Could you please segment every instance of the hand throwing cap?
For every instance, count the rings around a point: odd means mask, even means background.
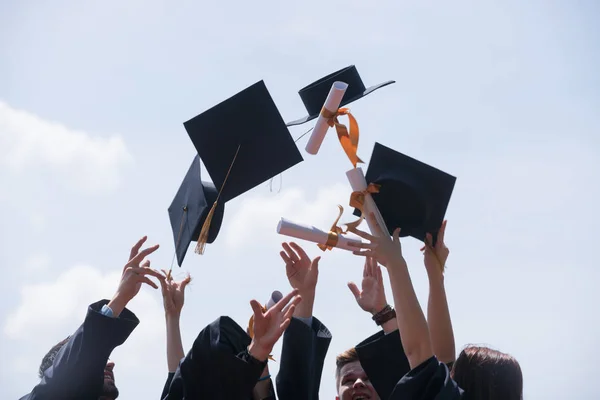
[[[190,243],[198,240],[202,226],[217,196],[218,191],[212,183],[201,181],[200,157],[196,155],[168,211],[174,238],[178,265],[181,266]],[[224,213],[224,202],[220,202],[216,207],[208,233],[207,243],[213,243],[219,233]]]
[[[380,185],[379,193],[371,194],[391,234],[397,228],[401,228],[401,236],[412,236],[424,242],[426,233],[432,233],[434,245],[436,236],[444,218],[456,180],[453,176],[378,143],[376,142],[370,161],[366,175],[366,182]],[[354,214],[360,217],[360,211],[356,209]]]
[[[297,120],[287,123],[287,126],[299,125],[314,119],[318,117],[334,82],[339,81],[349,84],[340,104],[340,108],[363,97],[382,87],[395,83],[393,80],[388,81],[366,88],[355,66],[352,65],[332,73],[316,81],[299,90],[299,94],[309,115]]]

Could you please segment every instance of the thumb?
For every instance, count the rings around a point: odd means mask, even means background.
[[[311,272],[314,274],[318,274],[319,262],[321,258],[320,256],[319,256],[312,260],[311,265]]]
[[[348,282],[348,284],[347,284],[352,293],[357,301],[359,300],[361,293],[361,292],[357,286],[354,282]]]
[[[181,282],[180,287],[181,291],[184,291],[186,286],[191,282],[191,276],[189,275]]]
[[[254,315],[255,322],[258,320],[262,319],[262,308],[259,302],[255,300],[251,300],[250,302]]]

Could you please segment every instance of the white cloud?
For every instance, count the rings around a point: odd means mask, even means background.
[[[348,206],[351,190],[348,184],[344,185],[338,183],[326,188],[319,189],[313,197],[306,190],[298,188],[285,189],[280,193],[271,197],[260,195],[243,199],[236,212],[227,217],[230,222],[223,230],[226,236],[225,241],[227,245],[233,248],[243,247],[245,243],[257,237],[268,237],[273,235],[279,221],[282,217],[298,223],[316,226],[323,230],[327,230],[338,215],[337,204],[344,206],[344,214],[340,221],[342,223],[357,220],[352,214],[354,209]]]
[[[5,318],[3,329],[11,348],[21,349],[17,352],[7,353],[8,360],[21,382],[29,381],[28,386],[23,388],[24,393],[37,383],[35,376],[40,360],[53,344],[75,331],[84,319],[88,305],[104,298],[110,298],[116,289],[120,278],[120,271],[105,273],[91,266],[81,265],[66,270],[52,281],[23,285],[20,290],[20,302],[16,309]],[[153,351],[164,343],[164,320],[160,293],[144,286],[138,295],[127,307],[137,315],[141,322],[125,344],[114,351],[111,357],[117,364],[119,381],[139,382],[138,372],[146,365],[166,365],[164,351]],[[43,257],[33,257],[28,264],[46,262]],[[157,368],[157,376],[161,376],[162,368]]]
[[[121,136],[95,137],[83,131],[73,130],[59,123],[45,120],[29,112],[13,108],[0,100],[0,162],[14,172],[19,173],[29,169],[49,169],[51,173],[57,173],[84,191],[94,193],[118,187],[120,179],[120,168],[133,159],[127,148]]]
[[[46,254],[34,254],[26,259],[23,267],[22,272],[27,276],[34,276],[41,273],[48,271],[50,266],[50,257]]]

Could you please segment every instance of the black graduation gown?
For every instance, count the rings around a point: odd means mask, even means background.
[[[405,375],[397,384],[389,400],[457,400],[462,398],[464,391],[451,379],[448,367],[444,363],[440,363],[435,356],[433,356]]]
[[[332,337],[330,331],[317,318],[312,317],[312,327],[294,317],[284,334],[280,364],[280,369],[276,379],[276,387],[279,400],[308,400],[319,399],[319,390],[324,362]]]
[[[381,399],[388,399],[398,382],[404,375],[410,371],[410,366],[407,358],[404,352],[400,337],[398,330],[387,334],[381,331],[371,336],[359,344],[355,347],[357,351],[361,365],[376,391]]]
[[[84,322],[57,354],[52,366],[46,369],[40,383],[27,395],[19,400],[71,400],[97,400],[101,394],[104,382],[104,369],[111,353],[118,346],[124,343],[140,321],[131,311],[124,309],[117,319],[100,314],[103,305],[108,304],[109,300],[103,300],[90,305]]]
[[[203,329],[197,337],[191,349],[182,361],[173,375],[169,374],[162,396],[162,400],[251,400],[253,389],[267,364],[256,360],[248,354],[247,348],[251,342],[251,337],[234,321],[230,317],[222,316]],[[272,386],[272,393],[270,398],[275,399]]]

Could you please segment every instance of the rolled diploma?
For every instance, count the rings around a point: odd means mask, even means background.
[[[269,300],[267,301],[266,306],[267,310],[271,308],[272,307],[283,298],[283,294],[279,291],[273,291],[271,296]]]
[[[295,223],[282,217],[277,227],[277,232],[280,234],[311,242],[326,245],[328,238],[328,232],[325,232],[313,226],[309,226]],[[348,244],[353,243],[359,244],[363,241],[348,238],[343,235],[338,235],[338,241],[335,247],[351,251],[359,250],[359,249]]]
[[[365,210],[365,218],[372,235],[377,236],[382,234],[389,235],[389,232],[383,219],[371,195],[366,193],[365,198],[364,212]],[[353,191],[363,191],[367,189],[367,183],[362,168],[355,168],[346,172],[346,174]],[[367,215],[372,212],[375,214],[375,218],[380,226],[384,232],[380,232],[372,221]]]
[[[325,119],[322,115],[319,115],[316,123],[305,149],[310,154],[315,155],[317,154],[322,143],[329,128],[326,117]],[[332,86],[324,105],[324,108],[335,113],[337,111],[347,88],[349,84],[339,81],[335,81]]]

